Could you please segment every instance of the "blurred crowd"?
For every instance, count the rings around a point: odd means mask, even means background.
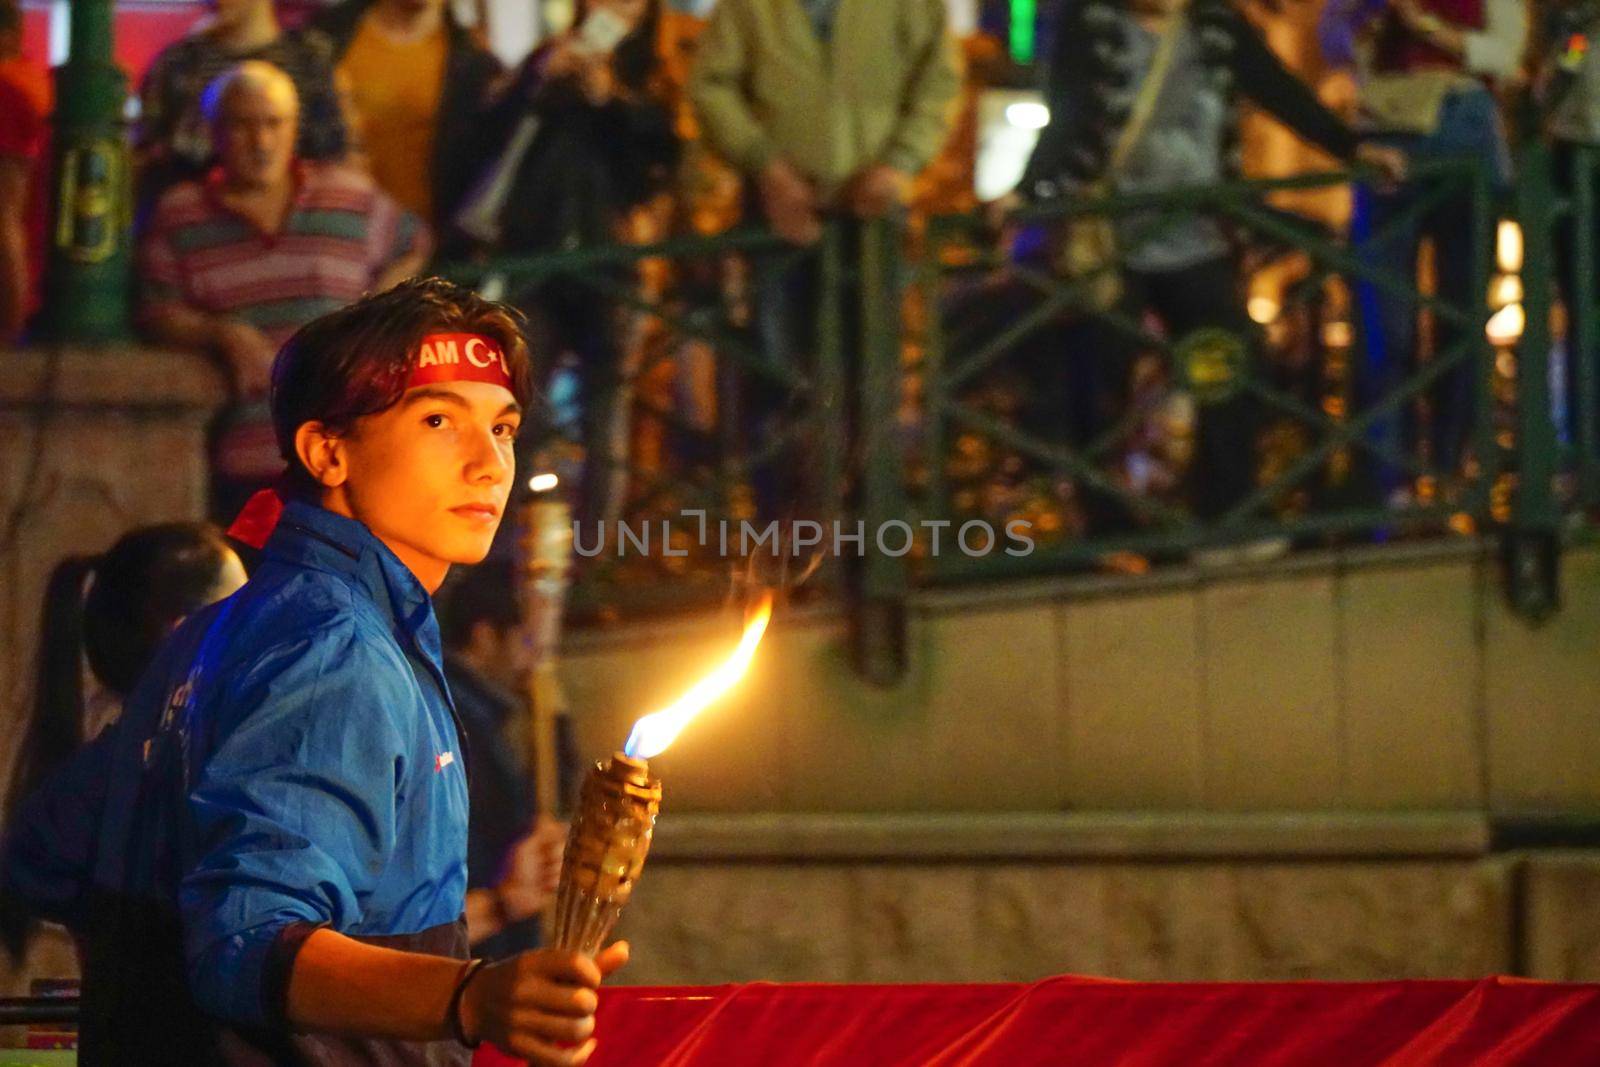
[[[942,182],[945,206],[970,207],[976,91],[997,65],[992,41],[955,41],[945,0],[720,0],[703,21],[649,0],[577,0],[572,21],[508,70],[444,0],[341,0],[286,30],[271,0],[213,0],[198,25],[161,52],[142,77],[133,141],[138,327],[152,342],[207,351],[228,374],[235,396],[213,436],[215,513],[224,517],[283,466],[264,407],[272,356],[290,334],[320,313],[434,265],[576,251],[759,224],[803,250],[835,225],[847,258],[860,249],[865,221],[901,217]],[[1127,424],[1141,392],[1140,344],[1115,322],[1140,321],[1169,337],[1234,338],[1233,361],[1248,374],[1266,341],[1249,308],[1238,237],[1219,219],[1197,212],[1080,216],[1033,231],[1003,222],[1017,212],[1099,194],[1158,194],[1237,177],[1241,104],[1264,111],[1332,158],[1361,169],[1351,232],[1367,265],[1427,283],[1438,298],[1481,307],[1471,267],[1493,235],[1471,224],[1471,197],[1408,180],[1408,171],[1433,160],[1485,160],[1498,189],[1513,181],[1504,106],[1512,90],[1531,88],[1545,133],[1567,152],[1600,139],[1600,63],[1588,49],[1600,4],[1555,2],[1534,28],[1527,0],[1328,0],[1319,13],[1317,65],[1353,72],[1354,106],[1331,107],[1270,48],[1262,29],[1276,14],[1224,0],[1070,0],[1055,6],[1041,81],[1048,118],[1015,191],[988,208],[1014,259],[1080,285],[1078,311],[1016,347],[1027,396],[1017,423],[1042,442],[1088,449]],[[617,518],[629,491],[624,472],[641,446],[633,419],[647,322],[635,306],[671,284],[722,297],[722,280],[617,265],[516,283],[503,295],[526,313],[546,396],[564,398],[584,459],[576,502],[580,518]],[[18,338],[39,307],[52,106],[49,76],[20,59],[18,0],[0,0],[0,337]],[[1258,488],[1266,414],[1249,389],[1194,406],[1182,506],[1208,521],[1232,515]],[[1470,465],[1482,398],[1467,359],[1374,425],[1375,455],[1411,456],[1447,481]],[[1420,326],[1413,298],[1372,285],[1353,298],[1364,355],[1350,371],[1355,406],[1373,406],[1468,328],[1446,317]],[[750,330],[771,366],[807,369],[818,348],[819,268],[815,255],[771,269],[751,264]],[[725,379],[694,362],[718,357],[685,345],[663,403],[696,424]],[[998,332],[1040,299],[1000,287],[933,312]],[[1143,491],[1138,477],[1078,493],[1084,528],[1113,533],[1135,523],[1127,497]],[[732,406],[749,449],[776,440],[787,397],[757,383]],[[771,477],[753,478],[753,511],[781,515],[812,467],[791,444]],[[1374,462],[1367,481],[1378,498],[1402,502],[1417,490],[1404,464]],[[1248,547],[1262,557],[1286,547],[1271,541]],[[863,417],[845,403],[843,427]]]

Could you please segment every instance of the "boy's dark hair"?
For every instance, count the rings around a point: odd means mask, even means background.
[[[292,491],[313,492],[316,486],[295,452],[295,433],[304,422],[319,421],[333,434],[346,433],[357,419],[386,410],[402,398],[415,353],[423,337],[432,332],[468,332],[486,335],[501,345],[511,372],[514,397],[526,410],[530,405],[531,391],[528,348],[521,331],[519,312],[481,297],[469,289],[439,278],[411,279],[311,321],[295,333],[277,354],[272,373],[271,405],[275,434],[282,455],[288,464]]]
[[[0,0],[0,36],[7,36],[20,37],[22,30],[22,13],[18,0]],[[16,41],[0,42],[2,46],[9,47],[14,46]]]
[[[486,562],[469,568],[446,584],[435,601],[442,642],[446,650],[460,650],[470,644],[473,628],[480,622],[488,622],[501,632],[517,627],[521,622],[515,597],[515,581],[511,564]]]

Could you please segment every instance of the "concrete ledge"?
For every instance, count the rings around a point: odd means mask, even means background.
[[[1087,861],[1091,860],[1168,861],[1235,859],[1288,860],[1435,858],[1475,858],[1489,853],[1491,842],[1489,820],[1480,814],[1447,812],[1394,815],[1332,814],[1244,814],[1232,815],[1112,813],[926,814],[884,815],[817,814],[673,815],[669,809],[658,823],[651,858],[665,862],[826,862],[872,860],[934,863],[979,860]]]
[[[53,414],[69,409],[173,410],[196,409],[208,412],[228,399],[228,388],[219,370],[202,354],[145,348],[131,342],[124,346],[95,347],[43,346],[0,351],[6,370],[0,377],[0,408],[48,408]]]

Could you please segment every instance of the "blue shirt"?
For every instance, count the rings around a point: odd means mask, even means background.
[[[138,903],[122,913],[175,919],[188,994],[204,1015],[245,1027],[280,1024],[293,946],[317,926],[405,947],[404,936],[458,924],[465,903],[468,790],[431,599],[409,570],[361,524],[304,503],[293,503],[266,546],[262,563],[243,590],[180,626],[131,696],[122,718],[21,808],[4,853],[4,886],[47,915],[93,931],[102,900]],[[122,960],[123,984],[138,978]],[[86,1010],[93,974],[86,968]]]

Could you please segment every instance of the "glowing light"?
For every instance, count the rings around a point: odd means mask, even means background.
[[[1491,294],[1490,303],[1492,307],[1500,308],[1512,304],[1521,302],[1524,294],[1520,276],[1515,274],[1506,274],[1498,277],[1491,286]]]
[[[1515,343],[1521,336],[1526,324],[1526,317],[1523,307],[1519,304],[1511,304],[1494,313],[1486,325],[1486,333],[1489,341],[1496,345],[1510,345]]]
[[[673,704],[643,717],[636,722],[625,747],[627,756],[649,760],[665,750],[698,714],[729,691],[745,674],[764,635],[771,617],[772,597],[768,592],[749,616],[740,643],[731,656],[694,685]]]
[[[1280,310],[1280,305],[1278,301],[1268,296],[1256,296],[1250,298],[1247,304],[1247,311],[1251,319],[1258,324],[1264,325],[1272,322],[1278,317]]]
[[[1325,346],[1332,348],[1340,348],[1349,347],[1353,341],[1353,330],[1350,323],[1341,321],[1331,321],[1324,324],[1322,331],[1322,339]]]
[[[1513,220],[1502,220],[1498,225],[1496,245],[1496,258],[1499,271],[1513,273],[1521,270],[1523,262],[1523,236],[1519,225]]]
[[[547,492],[555,489],[559,484],[559,477],[553,473],[540,473],[531,477],[528,484],[531,491],[536,492]]]
[[[1018,101],[1007,105],[1004,112],[1007,123],[1012,126],[1028,130],[1039,130],[1048,126],[1051,117],[1049,108],[1042,103],[1031,101]]]

